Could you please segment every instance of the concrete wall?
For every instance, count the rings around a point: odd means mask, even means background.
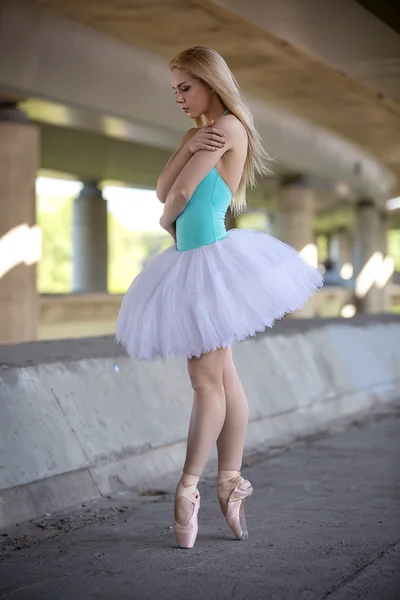
[[[123,295],[113,294],[92,293],[88,294],[41,295],[39,302],[40,309],[39,318],[39,339],[43,340],[111,335],[115,332],[115,325]],[[351,288],[331,286],[326,286],[312,299],[316,317],[338,317],[343,306],[353,302],[353,292]],[[392,311],[400,313],[400,285],[390,284],[387,288],[388,300]]]
[[[142,488],[156,482],[159,476],[180,469],[184,458],[185,440],[191,404],[191,392],[184,359],[154,364],[139,363],[126,358],[110,337],[87,340],[52,341],[0,347],[0,527],[80,503],[100,495],[114,494],[132,487]],[[282,321],[265,334],[234,347],[234,356],[248,396],[251,410],[247,449],[254,450],[328,428],[334,420],[400,396],[400,317],[384,315],[376,318],[358,318],[351,320]]]
[[[40,300],[39,324],[38,331],[40,340],[44,340],[68,338],[77,338],[108,335],[113,335],[115,331],[115,326],[123,295],[98,293],[79,293],[77,294],[41,295]]]

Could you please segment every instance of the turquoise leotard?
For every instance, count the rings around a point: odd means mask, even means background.
[[[190,199],[184,210],[178,218],[176,222],[177,250],[183,252],[202,246],[211,244],[225,237],[226,233],[225,222],[225,215],[231,201],[232,193],[228,186],[214,167],[199,184]],[[224,115],[229,111],[224,111]]]

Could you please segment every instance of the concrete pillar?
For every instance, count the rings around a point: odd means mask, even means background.
[[[380,212],[374,201],[367,199],[361,199],[356,206],[355,221],[354,254],[355,296],[356,307],[358,313],[372,314],[382,312],[384,308],[384,291],[377,286],[377,278],[382,271],[383,252],[382,235],[382,226]]]
[[[278,232],[277,217],[276,210],[274,211],[270,210],[272,211],[268,211],[268,223],[266,233],[274,237],[279,238],[280,234],[279,230]]]
[[[315,202],[315,193],[302,176],[295,176],[286,178],[282,181],[278,198],[275,224],[277,235],[282,241],[290,245],[300,252],[304,258],[316,267],[318,261],[316,243],[313,227],[313,222]],[[298,317],[312,317],[314,314],[314,306],[313,299],[310,299],[302,310],[297,311],[293,316]]]
[[[381,291],[381,296],[380,300],[381,304],[381,312],[390,312],[390,300],[388,286],[387,284],[390,283],[393,270],[394,270],[394,261],[387,256],[388,246],[389,213],[384,209],[379,212],[378,235],[378,250],[382,253],[383,261],[383,267],[382,274],[384,278],[384,284],[378,283],[378,287]],[[385,262],[389,260],[389,265]]]
[[[344,264],[348,264],[352,263],[352,243],[350,233],[348,229],[342,226],[337,232],[338,256],[338,266],[340,271]]]
[[[28,122],[27,116],[12,103],[0,103],[0,343],[17,343],[37,339],[38,315],[38,299],[36,289],[36,264],[40,257],[41,248],[40,239],[40,232],[36,225],[35,183],[39,162],[39,132],[36,126]]]
[[[78,196],[74,201],[73,214],[73,281],[72,288],[73,292],[89,293],[94,292],[107,292],[107,268],[108,264],[107,231],[107,205],[97,185],[93,183],[86,183]]]
[[[302,177],[290,177],[283,180],[281,184],[280,193],[277,205],[276,225],[281,239],[292,246],[298,251],[302,251],[308,246],[315,243],[315,238],[313,228],[313,223],[315,200],[315,196],[314,191],[310,188]]]
[[[352,251],[350,234],[347,228],[342,227],[330,235],[329,246],[329,258],[333,261],[338,272],[340,271],[344,264],[348,264],[352,262]]]

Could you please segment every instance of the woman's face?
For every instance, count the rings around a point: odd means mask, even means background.
[[[199,79],[194,77],[180,69],[174,68],[171,72],[171,80],[173,89],[176,96],[176,101],[190,118],[194,119],[207,112],[211,101],[211,90],[209,86]]]

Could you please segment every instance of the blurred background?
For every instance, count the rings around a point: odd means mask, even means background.
[[[154,194],[158,175],[190,123],[176,106],[169,79],[168,60],[177,52],[193,44],[208,44],[222,53],[247,95],[266,149],[273,158],[273,176],[259,181],[256,189],[248,192],[248,213],[235,220],[228,214],[227,227],[259,228],[293,245],[325,275],[325,288],[295,316],[351,318],[362,313],[400,312],[400,21],[391,2],[342,0],[338,3],[310,0],[267,1],[207,0],[92,1],[84,3],[73,0],[0,0],[0,343],[112,334],[122,296],[131,282],[153,255],[163,250],[173,241],[157,224],[163,208]]]

